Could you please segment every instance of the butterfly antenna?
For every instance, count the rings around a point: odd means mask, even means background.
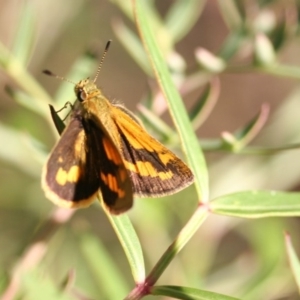
[[[113,40],[109,40],[107,43],[105,48],[100,62],[96,73],[95,77],[93,81],[95,83],[97,79],[99,74],[104,61],[106,55],[109,49],[110,45],[112,41]]]
[[[47,75],[51,76],[63,81],[68,82],[75,85],[77,84],[72,81],[68,79],[61,76],[59,76],[55,74],[48,70],[43,70],[43,73]]]

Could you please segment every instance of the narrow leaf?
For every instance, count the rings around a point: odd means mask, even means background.
[[[143,118],[149,125],[152,129],[160,135],[162,140],[167,139],[172,139],[172,136],[174,136],[174,130],[167,125],[163,120],[150,110],[146,107],[140,104],[137,107]]]
[[[151,294],[154,295],[160,295],[172,297],[177,299],[190,300],[238,300],[238,298],[236,298],[216,293],[209,291],[201,290],[193,288],[186,287],[180,286],[156,286],[151,289]]]
[[[215,213],[225,215],[248,218],[276,217],[296,216],[300,216],[300,193],[289,193],[273,191],[267,191],[261,190],[255,191],[244,191],[222,196],[215,199],[210,203],[210,210]]]
[[[127,51],[139,66],[148,76],[153,77],[153,73],[150,65],[147,59],[145,51],[142,46],[141,42],[140,41],[134,32],[129,29],[123,22],[119,20],[116,20],[112,23],[114,31],[119,40],[126,49]]]
[[[33,98],[40,111],[42,116],[47,112],[47,108],[45,104],[53,102],[51,98],[35,79],[28,73],[25,67],[17,58],[13,56],[5,46],[0,42],[0,66],[6,73],[9,76],[27,93]]]
[[[21,5],[25,6],[22,8],[21,13],[19,20],[19,23],[17,27],[18,29],[14,43],[13,47],[12,52],[21,64],[26,65],[28,61],[32,48],[34,35],[35,23],[35,19],[33,7],[32,7],[30,2],[25,2]]]
[[[50,279],[41,277],[41,272],[39,272],[35,269],[36,270],[31,270],[26,272],[26,273],[22,274],[20,279],[22,283],[24,299],[36,300],[40,300],[42,295],[42,300],[54,300],[52,299],[61,300],[71,300],[74,298],[61,291]]]
[[[220,83],[219,79],[215,78],[214,78],[206,88],[203,93],[199,100],[196,103],[189,114],[192,121],[193,127],[194,129],[198,129],[205,121],[209,116],[217,102],[218,96],[219,98],[220,88]]]
[[[226,132],[222,132],[222,139],[224,143],[224,149],[229,149],[234,152],[239,152],[253,140],[258,134],[261,130],[265,124],[268,118],[269,112],[269,105],[263,104],[258,114],[252,119],[242,128],[237,131],[233,134]]]
[[[180,41],[191,29],[195,24],[202,12],[206,1],[200,0],[190,0],[180,1],[176,0],[170,8],[165,18],[165,23],[168,30],[174,41],[175,42]]]
[[[88,264],[89,268],[93,275],[93,280],[95,280],[101,291],[106,295],[106,299],[122,299],[129,289],[126,284],[124,279],[125,279],[119,271],[108,250],[101,244],[100,240],[97,240],[94,235],[85,233],[85,234],[80,236],[80,247],[85,258]]]
[[[245,20],[245,14],[242,9],[241,11],[241,6],[237,5],[237,2],[233,0],[229,0],[225,1],[221,0],[218,0],[220,11],[224,20],[229,28],[232,29],[240,27],[242,27],[242,25]]]
[[[128,260],[134,279],[137,284],[144,282],[145,276],[144,260],[142,251],[140,243],[135,231],[130,220],[126,214],[123,214],[118,216],[114,216],[105,210],[106,213],[120,241]]]

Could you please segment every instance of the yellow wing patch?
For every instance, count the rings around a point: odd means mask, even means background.
[[[62,168],[59,168],[56,175],[55,180],[56,178],[57,183],[63,186],[64,185],[68,182],[75,183],[79,180],[81,173],[80,169],[78,166],[74,165],[68,170],[70,171],[66,171]]]
[[[127,169],[140,175],[140,176],[144,176],[157,177],[161,179],[162,180],[171,179],[173,175],[173,174],[170,170],[168,171],[158,172],[157,170],[151,162],[136,161],[135,163],[131,163],[126,160],[124,162]]]

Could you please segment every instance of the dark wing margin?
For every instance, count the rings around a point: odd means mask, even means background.
[[[178,192],[191,184],[194,179],[193,175],[189,168],[173,153],[152,137],[142,128],[140,126],[138,131],[128,131],[124,134],[125,127],[121,127],[119,131],[122,143],[122,152],[125,165],[130,174],[133,185],[134,193],[139,196],[145,196],[156,197],[168,195]],[[118,122],[118,128],[120,125]]]

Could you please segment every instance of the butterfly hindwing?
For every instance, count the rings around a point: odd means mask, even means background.
[[[123,212],[131,208],[133,201],[133,194],[131,182],[120,153],[108,134],[105,128],[98,123],[95,123],[89,118],[89,129],[91,137],[91,143],[90,147],[95,151],[95,159],[98,159],[97,163],[100,167],[99,180],[102,199],[107,208],[113,213],[116,214]]]

